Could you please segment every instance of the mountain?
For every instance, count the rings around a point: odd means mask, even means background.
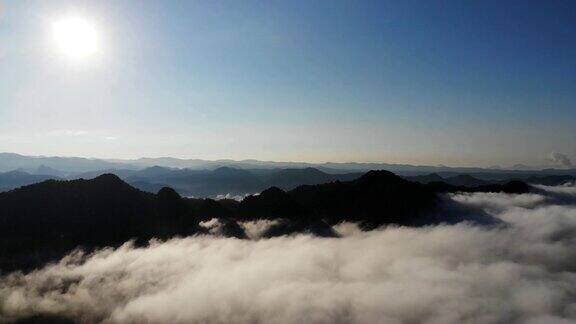
[[[270,187],[277,187],[288,190],[304,184],[319,184],[339,180],[343,181],[355,179],[361,175],[357,173],[347,174],[328,174],[315,168],[293,169],[284,169],[263,171],[263,169],[252,169],[248,170],[229,167],[221,167],[211,170],[173,169],[155,166],[135,172],[124,179],[129,183],[143,190],[156,189],[157,185],[165,185],[173,187],[180,193],[188,196],[205,197],[223,194],[230,194],[234,195],[255,193]]]
[[[232,160],[228,159],[220,160],[184,159],[167,157],[160,158],[144,158],[132,160],[107,160],[116,163],[125,163],[134,166],[140,167],[161,166],[175,168],[187,168],[199,170],[204,169],[213,169],[224,166],[242,169],[293,169],[314,168],[329,174],[336,174],[366,172],[370,170],[385,169],[404,176],[411,176],[434,173],[444,176],[443,173],[451,173],[451,176],[461,174],[469,174],[476,177],[476,174],[483,174],[489,176],[496,176],[503,173],[521,175],[532,173],[555,174],[555,173],[576,175],[576,169],[543,169],[519,165],[507,169],[497,166],[488,168],[476,167],[452,167],[441,165],[436,166],[382,163],[338,162],[314,163],[298,162],[263,161],[250,159],[248,160]]]
[[[62,171],[43,165],[40,165],[37,169],[32,172],[33,174],[40,175],[46,175],[61,178],[66,176],[66,173]]]
[[[63,181],[51,180],[17,189],[9,192],[0,193],[0,245],[0,267],[5,269],[7,259],[16,264],[34,264],[38,261],[74,248],[78,246],[90,247],[117,245],[133,238],[144,240],[154,237],[165,238],[177,235],[185,235],[195,232],[197,223],[193,217],[186,218],[185,202],[171,189],[162,190],[156,195],[143,192],[134,188],[113,175],[107,174],[91,180],[79,180]],[[14,256],[19,256],[20,260],[14,261]]]
[[[148,167],[156,165],[175,168],[208,169],[212,169],[224,166],[243,169],[260,169],[265,168],[272,169],[276,168],[281,169],[293,169],[314,168],[322,170],[327,173],[339,173],[362,172],[378,169],[386,169],[402,175],[415,175],[424,173],[448,171],[464,173],[490,171],[498,172],[501,170],[492,170],[476,167],[462,167],[434,166],[381,163],[341,162],[312,163],[300,162],[264,161],[251,159],[247,160],[233,160],[227,159],[217,160],[183,159],[168,157],[162,157],[160,158],[143,158],[131,160],[109,160],[110,162],[123,163],[143,167]]]
[[[373,228],[385,224],[395,224],[408,225],[424,211],[432,209],[435,205],[437,197],[433,190],[421,184],[407,181],[388,171],[370,171],[356,180],[344,182],[337,181],[332,183],[309,186],[301,186],[289,192],[290,196],[300,205],[305,207],[311,215],[322,218],[329,224],[336,224],[343,221],[359,222],[365,228]]]
[[[523,164],[516,164],[512,166],[513,171],[514,170],[534,170],[537,168]]]
[[[0,269],[20,268],[26,269],[57,258],[79,246],[89,250],[97,247],[116,246],[134,238],[137,244],[141,244],[152,238],[166,239],[175,236],[182,236],[207,232],[198,222],[215,218],[219,219],[221,232],[240,238],[246,237],[237,221],[268,219],[278,221],[263,236],[270,236],[306,232],[322,236],[336,236],[331,226],[344,221],[358,222],[365,229],[391,224],[414,226],[428,224],[420,219],[434,209],[438,198],[437,192],[482,191],[526,192],[530,187],[524,183],[516,181],[503,185],[489,185],[472,188],[454,186],[438,182],[427,185],[405,180],[388,171],[371,171],[353,181],[336,181],[324,184],[304,185],[288,191],[274,187],[266,189],[258,195],[249,196],[240,202],[230,200],[194,199],[182,198],[174,189],[166,187],[160,189],[156,194],[140,191],[113,174],[105,174],[89,180],[49,180],[0,194]],[[251,175],[231,168],[222,168],[206,173],[211,179],[239,177],[243,180]]]
[[[227,167],[221,167],[214,170],[207,175],[205,190],[207,190],[216,193],[221,191],[220,187],[226,187],[229,193],[238,193],[255,192],[261,190],[262,186],[260,179],[250,172],[245,170]]]
[[[445,182],[432,182],[427,185],[438,193],[447,192],[451,193],[462,192],[499,192],[515,194],[520,194],[529,192],[531,190],[529,185],[522,181],[517,180],[513,180],[502,184],[498,183],[494,183],[483,185],[470,187],[462,186],[456,186],[449,184]]]
[[[576,175],[576,169],[545,169],[523,166],[509,169],[472,167],[452,167],[441,165],[435,166],[380,163],[360,163],[356,162],[346,163],[336,163],[332,162],[320,163],[294,162],[262,161],[250,159],[246,160],[232,160],[228,159],[218,160],[182,159],[169,157],[130,159],[126,160],[116,159],[93,159],[73,157],[61,157],[27,156],[11,153],[0,153],[0,173],[21,168],[29,171],[37,169],[42,165],[62,172],[68,175],[101,170],[119,169],[138,170],[156,166],[171,168],[199,170],[213,170],[220,167],[230,167],[240,169],[293,169],[314,168],[329,174],[360,173],[377,169],[385,169],[404,176],[413,176],[431,173],[436,173],[443,177],[450,175],[468,174],[481,179],[488,178],[502,177],[506,173],[506,178],[510,179],[510,175],[522,176],[533,175]]]
[[[270,175],[270,176],[267,182],[268,186],[273,186],[288,190],[292,189],[301,185],[309,185],[325,183],[338,180],[343,181],[352,180],[362,175],[357,173],[341,174],[329,174],[315,168],[309,167],[298,169],[293,168],[287,169],[282,169]]]
[[[210,172],[209,177],[214,180],[219,180],[235,182],[252,181],[259,181],[251,172],[245,170],[228,167],[220,167]]]
[[[62,171],[46,164],[40,164],[35,168],[23,168],[30,165],[30,161],[35,163],[54,162],[63,167],[71,165],[82,168],[98,166],[103,161],[79,158],[37,157],[27,157],[3,152],[0,156],[0,165],[24,163],[20,171],[28,173],[35,173],[43,176],[36,178],[29,177],[13,183],[0,183],[0,192],[51,178],[81,179],[92,179],[103,174],[110,173],[114,174],[133,186],[144,191],[155,193],[163,187],[170,186],[183,196],[193,197],[242,196],[258,192],[270,187],[277,187],[284,190],[291,190],[301,185],[311,185],[337,181],[350,181],[361,176],[363,172],[353,172],[337,169],[339,167],[352,167],[358,169],[368,166],[377,166],[382,164],[365,164],[359,163],[343,164],[325,163],[318,167],[280,168],[270,168],[275,165],[311,165],[313,164],[294,163],[266,162],[254,160],[244,160],[236,167],[215,165],[237,165],[239,161],[227,160],[210,161],[198,160],[185,160],[170,158],[136,160],[147,164],[153,162],[182,165],[186,165],[185,161],[192,161],[197,168],[202,165],[211,167],[202,169],[178,168],[154,165],[139,169],[134,165],[121,160],[105,161],[105,165],[118,165],[122,168],[110,168],[76,172]],[[554,174],[557,170],[527,171],[491,171],[474,169],[470,174],[463,174],[445,166],[435,166],[445,171],[423,175],[404,175],[405,179],[422,183],[444,182],[457,187],[471,187],[492,184],[502,184],[512,179],[527,180],[539,184],[537,177],[557,176],[572,177],[571,170],[564,170],[560,173]],[[418,173],[417,168],[402,166],[404,173]],[[550,180],[545,183],[555,183],[560,180]],[[258,168],[243,168],[256,165]],[[47,172],[47,175],[37,173]]]
[[[39,168],[42,166],[45,168],[50,168],[67,173],[76,173],[108,169],[124,168],[131,169],[137,168],[127,163],[119,163],[111,162],[99,159],[93,159],[73,157],[57,157],[35,156],[26,156],[13,153],[0,153],[0,172],[4,172],[21,168],[28,170],[34,170]]]
[[[145,179],[162,177],[169,174],[178,169],[171,168],[158,166],[154,166],[139,170],[131,174],[130,177],[135,178],[147,178]]]
[[[427,184],[431,182],[441,182],[445,180],[444,178],[439,175],[435,173],[430,173],[432,174],[413,176],[406,176],[404,177],[406,180]]]
[[[123,179],[132,175],[137,172],[136,170],[126,169],[106,169],[102,170],[90,171],[72,174],[66,178],[72,180],[77,179],[92,179],[105,174],[113,174]]]
[[[455,186],[473,187],[483,185],[489,184],[491,181],[482,180],[466,174],[451,176],[447,177],[443,177],[436,173],[432,173],[427,175],[409,176],[403,177],[407,180],[413,181],[421,183],[426,184],[437,182],[443,182]]]
[[[247,197],[240,202],[239,213],[239,219],[244,220],[273,219],[283,218],[288,219],[296,219],[307,216],[305,215],[309,213],[305,207],[296,202],[290,194],[276,187],[272,187],[263,191],[258,195],[252,195]]]
[[[489,182],[487,181],[482,180],[469,175],[464,174],[446,178],[442,181],[444,181],[454,186],[458,186],[473,187],[485,185],[489,184]]]
[[[284,218],[299,221],[306,219],[322,220],[332,225],[345,221],[359,222],[366,228],[372,228],[385,224],[399,224],[408,225],[422,212],[434,207],[436,199],[435,192],[424,185],[405,180],[387,171],[370,171],[356,180],[343,182],[338,181],[325,184],[311,185],[304,185],[287,192],[275,187],[266,190],[257,196],[250,196],[241,201],[239,209],[239,217],[244,220]]]
[[[523,179],[522,180],[528,183],[541,185],[554,186],[563,185],[569,183],[573,183],[576,181],[576,177],[569,175],[550,175],[548,176],[534,176]]]
[[[57,178],[49,175],[36,175],[30,174],[26,172],[20,171],[9,171],[11,172],[0,173],[0,191],[7,191],[19,187],[47,180]]]
[[[198,196],[202,197],[215,196],[221,194],[239,194],[254,193],[262,190],[265,186],[260,179],[249,171],[227,167],[221,167],[214,170],[206,170],[174,169],[155,166],[138,171],[125,178],[127,182],[134,185],[143,190],[148,190],[148,188],[154,188],[159,185],[167,185],[172,187],[182,194],[189,196]]]

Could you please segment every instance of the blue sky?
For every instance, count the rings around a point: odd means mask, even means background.
[[[308,161],[362,161],[421,164],[469,165],[545,164],[547,155],[557,151],[576,159],[576,2],[566,1],[2,1],[0,9],[0,150],[28,154],[126,158],[164,156],[213,159],[221,158]],[[51,23],[69,15],[81,16],[93,24],[101,37],[98,55],[73,64],[55,53],[49,34]]]

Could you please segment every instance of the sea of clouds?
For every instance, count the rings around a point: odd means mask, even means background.
[[[494,193],[459,194],[446,197],[446,206],[458,206],[458,212],[483,213],[500,221],[483,227],[470,223],[430,226],[421,228],[389,227],[364,233],[353,224],[340,224],[334,228],[343,236],[339,238],[318,238],[307,235],[262,239],[258,237],[271,223],[257,222],[243,224],[252,240],[241,240],[208,235],[151,243],[150,247],[136,248],[129,243],[117,249],[106,249],[90,255],[71,254],[59,262],[30,273],[14,273],[0,277],[0,322],[36,315],[63,316],[87,322],[134,323],[574,323],[576,319],[576,186],[553,187],[537,186],[536,193],[517,195]],[[219,225],[214,221],[203,224],[214,229]]]

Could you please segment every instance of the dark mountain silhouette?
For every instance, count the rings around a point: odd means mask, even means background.
[[[280,218],[291,219],[297,219],[304,216],[309,212],[302,205],[298,203],[286,192],[276,187],[272,187],[257,195],[252,195],[247,197],[241,201],[238,214],[239,218],[243,220],[270,219],[276,219]]]
[[[426,175],[410,176],[406,176],[404,177],[406,180],[427,184],[431,182],[440,182],[445,181],[445,179],[439,175],[435,173],[433,173]]]
[[[436,195],[431,189],[421,184],[405,180],[388,171],[371,171],[356,180],[345,182],[338,181],[331,183],[312,186],[301,186],[290,192],[290,196],[301,205],[306,207],[314,216],[324,219],[328,224],[334,224],[344,221],[358,222],[366,228],[371,228],[385,224],[410,224],[413,218],[417,217],[421,213],[434,207],[436,200]]]
[[[279,221],[264,236],[270,236],[306,232],[321,236],[336,236],[331,226],[343,221],[359,222],[365,230],[387,224],[410,225],[426,225],[419,219],[435,207],[438,192],[473,191],[499,191],[519,193],[530,189],[524,182],[515,181],[502,185],[497,184],[474,187],[459,187],[439,182],[426,185],[405,180],[388,171],[370,171],[356,180],[350,181],[336,181],[324,184],[300,186],[290,191],[272,187],[238,202],[232,200],[192,199],[182,198],[174,189],[167,187],[161,188],[156,194],[140,191],[113,174],[105,174],[90,180],[49,180],[0,194],[0,269],[29,268],[59,257],[78,246],[87,249],[106,246],[116,246],[134,238],[139,245],[152,238],[166,239],[175,236],[184,236],[205,232],[198,222],[215,218],[221,219],[219,230],[223,234],[241,238],[246,236],[236,221],[267,219]],[[207,173],[212,180],[222,176],[226,181],[236,176],[243,179],[250,175],[230,168],[221,168]]]
[[[314,168],[269,170],[245,170],[227,167],[221,167],[211,170],[174,169],[156,166],[140,170],[120,169],[112,169],[86,172],[72,175],[66,178],[71,179],[92,179],[107,173],[114,174],[133,186],[144,191],[155,193],[163,187],[170,186],[182,195],[198,197],[213,197],[226,194],[239,195],[252,194],[274,186],[287,190],[306,184],[319,184],[338,180],[345,181],[357,178],[362,175],[357,173],[343,174],[329,174]],[[53,175],[39,176],[33,176],[27,173],[20,173],[22,179],[20,181],[0,182],[0,186],[4,191],[53,178],[61,179]],[[41,168],[46,171],[56,173],[59,171],[46,167]]]
[[[278,223],[271,226],[262,236],[267,238],[302,233],[310,234],[321,237],[338,237],[338,235],[329,224],[322,220],[312,218],[307,220],[303,219],[292,220],[284,219],[280,219]]]
[[[152,183],[148,182],[145,180],[141,180],[129,179],[131,180],[127,180],[130,185],[138,189],[146,192],[153,193],[157,192],[163,188],[169,186],[168,184],[162,183]]]
[[[250,196],[244,199],[240,204],[238,215],[242,220],[247,220],[263,218],[270,219],[282,218],[297,222],[300,229],[309,226],[308,220],[315,220],[314,227],[318,228],[322,221],[327,225],[333,225],[343,221],[359,222],[366,228],[372,228],[385,224],[400,224],[409,225],[420,213],[435,207],[436,196],[433,190],[421,184],[405,180],[387,171],[371,171],[356,180],[345,182],[336,181],[331,183],[316,185],[304,185],[287,192],[275,187],[266,190],[257,196]]]
[[[82,180],[62,181],[50,180],[0,194],[0,240],[2,248],[0,252],[0,263],[14,255],[25,256],[19,263],[24,264],[29,263],[33,264],[40,259],[69,250],[77,246],[93,247],[120,244],[132,238],[144,240],[154,237],[165,238],[177,235],[187,235],[193,232],[194,222],[188,222],[184,217],[186,210],[179,196],[172,191],[166,190],[154,195],[137,190],[113,175],[103,175],[91,180]],[[1,264],[4,269],[6,264]]]

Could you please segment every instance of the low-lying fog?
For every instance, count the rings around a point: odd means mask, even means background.
[[[271,224],[265,222],[243,224],[253,241],[206,236],[185,238],[153,243],[147,248],[135,248],[129,244],[115,250],[107,249],[88,256],[73,254],[58,263],[28,274],[14,273],[0,278],[0,320],[11,320],[38,314],[64,316],[89,322],[176,323],[358,323],[571,323],[576,321],[576,187],[539,187],[539,193],[518,195],[480,193],[456,195],[447,198],[449,205],[456,206],[460,212],[477,213],[481,211],[502,220],[498,225],[482,226],[465,223],[419,228],[390,227],[363,233],[352,223],[335,226],[342,238],[318,238],[305,235],[258,240],[258,234]],[[218,222],[202,223],[217,232]]]

